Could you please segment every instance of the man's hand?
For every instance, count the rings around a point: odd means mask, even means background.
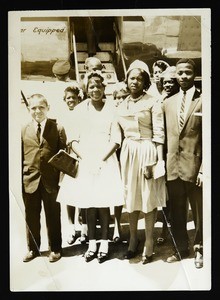
[[[202,187],[203,185],[203,174],[200,172],[199,172],[197,177],[196,184],[197,186]]]

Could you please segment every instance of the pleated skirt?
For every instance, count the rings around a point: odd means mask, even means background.
[[[166,196],[165,177],[163,176],[157,179],[145,179],[144,174],[144,167],[154,165],[157,161],[157,151],[155,143],[148,139],[134,140],[125,138],[123,142],[120,157],[121,169],[121,173],[124,191],[125,206],[126,212],[141,211],[147,213],[158,207],[166,207]]]

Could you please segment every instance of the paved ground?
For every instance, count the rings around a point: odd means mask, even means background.
[[[26,252],[25,227],[22,205],[18,203],[11,194],[10,205],[10,287],[11,291],[129,291],[182,290],[209,290],[211,285],[210,280],[210,261],[209,256],[206,260],[203,269],[194,268],[193,252],[189,258],[173,264],[169,264],[163,261],[171,253],[171,242],[169,239],[165,245],[159,247],[155,245],[155,251],[153,263],[142,265],[141,260],[141,253],[144,239],[143,218],[139,218],[139,237],[141,241],[137,257],[129,261],[123,259],[123,254],[127,249],[128,227],[128,215],[124,212],[122,216],[123,236],[123,243],[116,245],[110,241],[110,259],[101,265],[95,259],[89,263],[84,262],[83,253],[87,250],[87,245],[81,245],[77,239],[73,246],[69,246],[63,238],[63,257],[57,263],[48,263],[47,241],[45,227],[44,214],[42,214],[42,256],[35,259],[28,263],[23,263],[22,258]],[[160,221],[161,211],[159,211],[157,223],[155,225],[155,240],[159,235],[162,223]],[[193,228],[193,224],[190,213],[188,225],[190,239],[192,239]],[[65,232],[65,225],[64,212],[62,216],[63,231]],[[113,230],[113,224],[111,224],[111,234]]]

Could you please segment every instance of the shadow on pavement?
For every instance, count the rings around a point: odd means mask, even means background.
[[[129,233],[128,214],[123,212],[121,219],[122,233],[122,241],[119,243],[115,243],[112,241],[114,220],[111,215],[109,237],[109,260],[114,259],[124,260],[123,255],[127,251],[129,238]],[[157,245],[156,240],[160,236],[162,224],[162,211],[158,212],[157,222],[155,223],[154,236],[154,251],[153,260],[154,262],[160,260],[165,261],[173,252],[173,247],[172,238],[169,231],[169,233],[165,242],[165,243],[161,245]],[[87,249],[89,244],[81,244],[78,237],[76,241],[73,245],[64,247],[63,250],[63,257],[79,256],[83,256]],[[139,243],[136,256],[130,260],[131,264],[139,263],[141,261],[142,251],[144,246],[145,234],[145,229],[138,229],[138,235]],[[194,229],[190,229],[192,230],[188,230],[190,251],[190,255],[189,258],[192,258],[194,255],[192,248],[193,244],[193,237]],[[97,243],[99,248],[99,239],[101,238],[100,231],[100,227],[97,222]],[[190,210],[189,214],[188,221],[192,221],[192,215]],[[143,218],[143,214],[140,214],[139,220],[141,221]],[[79,231],[77,235],[79,236]],[[44,255],[44,253],[41,254]]]

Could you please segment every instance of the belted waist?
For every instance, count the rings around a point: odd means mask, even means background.
[[[140,137],[141,138],[137,137],[125,137],[125,139],[137,141],[142,140],[150,140],[151,142],[152,138],[148,138]]]

